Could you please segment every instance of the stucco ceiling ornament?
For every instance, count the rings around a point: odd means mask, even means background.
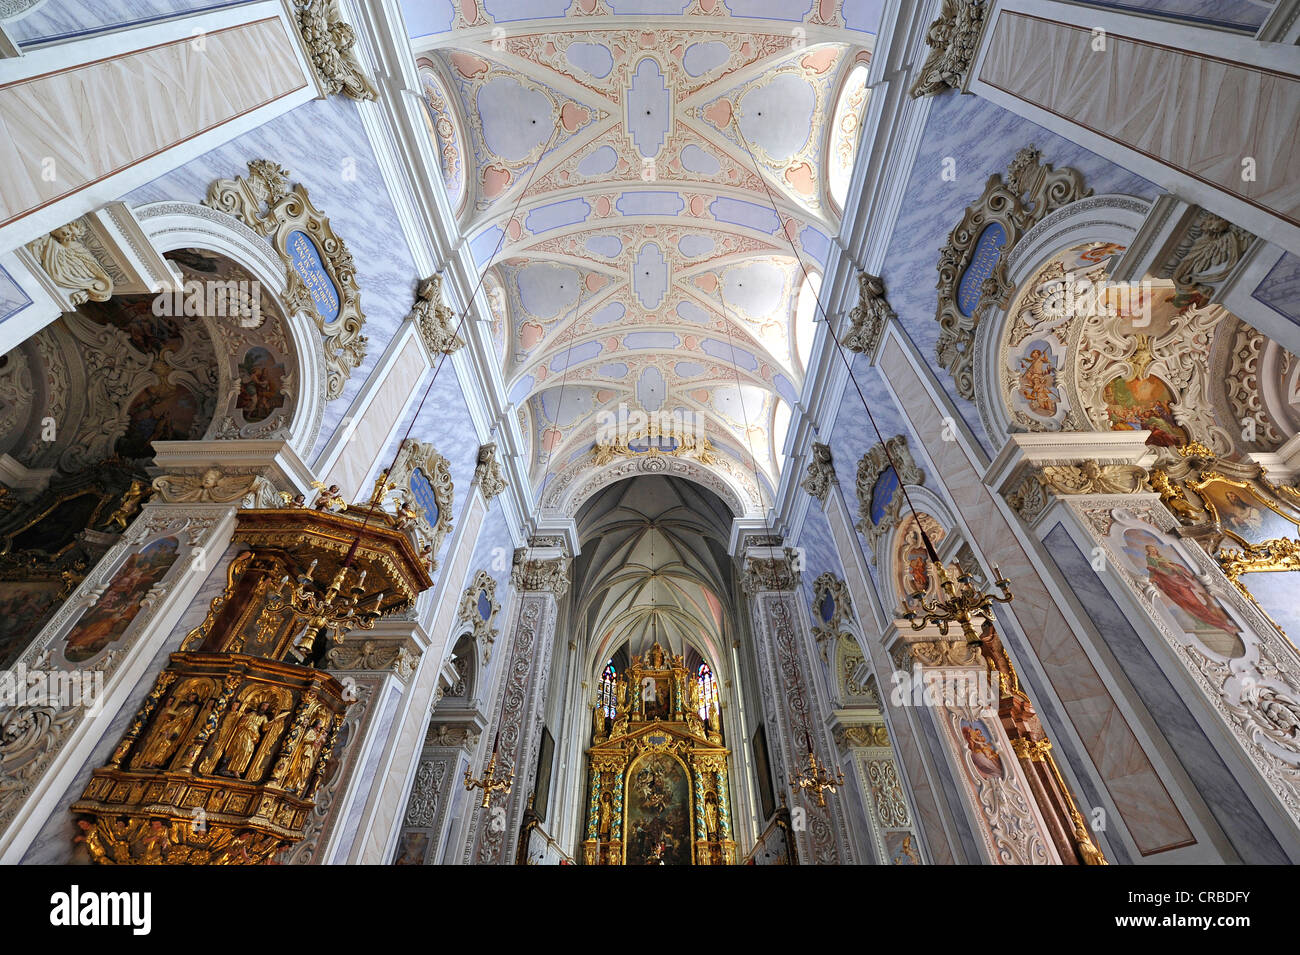
[[[832,453],[829,445],[813,441],[805,477],[800,486],[820,502],[825,503],[830,487],[836,482]]]
[[[465,341],[456,334],[455,325],[456,317],[454,311],[442,301],[442,275],[435,274],[420,283],[416,300],[408,317],[415,322],[422,339],[432,353],[451,354],[463,346]]]
[[[485,502],[489,502],[507,488],[495,442],[480,446],[472,484],[478,487]]]
[[[1150,489],[1146,468],[1135,465],[1123,464],[1099,465],[1096,461],[1086,460],[1076,465],[1049,465],[1042,468],[1039,478],[1044,487],[1063,495],[1096,494],[1130,494]]]
[[[973,366],[976,330],[985,312],[991,307],[1007,308],[1015,290],[1006,273],[1006,257],[1025,233],[1052,211],[1091,194],[1084,186],[1082,174],[1071,168],[1056,169],[1040,162],[1041,153],[1031,145],[1020,150],[1009,167],[1005,181],[997,174],[990,177],[980,198],[966,209],[961,221],[953,229],[937,263],[939,275],[936,319],[941,327],[935,349],[940,365],[951,373],[958,396],[975,401]]]
[[[1156,429],[1157,440],[1171,445],[1198,441],[1220,457],[1233,453],[1237,434],[1221,426],[1214,414],[1214,395],[1223,389],[1223,383],[1214,380],[1206,356],[1226,313],[1218,306],[1186,307],[1168,319],[1165,329],[1136,335],[1122,315],[1098,310],[1084,316],[1075,334],[1076,342],[1071,349],[1079,356],[1072,373],[1085,417],[1095,431],[1112,430],[1113,408],[1106,395],[1116,381],[1139,382],[1150,388],[1167,389],[1171,421]]]
[[[786,547],[783,556],[750,556],[746,562],[744,574],[741,581],[743,591],[747,594],[752,595],[764,592],[791,592],[800,586],[801,577],[800,562],[797,552],[792,548]]]
[[[860,518],[856,527],[868,540],[868,549],[874,554],[878,541],[897,524],[903,505],[902,485],[916,485],[924,483],[924,473],[915,463],[908,448],[906,435],[897,435],[872,447],[860,460],[857,471],[856,488]],[[891,456],[899,470],[890,492],[880,482],[885,473],[891,470]]]
[[[407,439],[401,446],[386,479],[398,501],[399,513],[406,515],[423,547],[422,556],[433,572],[438,568],[435,557],[453,524],[454,488],[449,461],[430,444]]]
[[[364,359],[368,340],[361,332],[365,324],[353,257],[343,240],[335,234],[328,219],[312,205],[306,189],[300,182],[287,189],[288,171],[270,160],[249,161],[249,176],[215,180],[209,187],[203,205],[230,214],[270,240],[285,269],[287,285],[284,297],[288,307],[310,316],[321,332],[326,368],[326,399],[331,400],[341,396],[350,374]]]
[[[930,26],[926,35],[926,43],[931,49],[909,92],[914,99],[962,87],[974,57],[985,21],[986,7],[982,0],[943,0],[939,16]]]
[[[281,504],[277,490],[272,482],[260,473],[234,473],[215,466],[202,471],[163,474],[153,479],[153,488],[164,503],[232,503],[239,500],[241,507],[272,507]]]
[[[356,35],[352,27],[344,20],[338,0],[295,0],[299,29],[310,54],[314,69],[330,94],[341,93],[355,100],[374,100],[377,94],[374,87],[364,74],[355,51]]]
[[[1161,277],[1172,279],[1177,290],[1174,304],[1179,307],[1190,304],[1204,305],[1211,301],[1218,286],[1228,278],[1257,239],[1255,235],[1219,216],[1202,209],[1180,239],[1173,253],[1160,271]]]
[[[486,570],[480,569],[476,573],[471,585],[464,591],[457,611],[457,620],[472,625],[471,638],[482,654],[482,664],[489,663],[491,646],[500,632],[492,626],[502,606],[496,599],[496,581]]]
[[[89,300],[105,302],[114,294],[114,281],[96,256],[86,245],[87,231],[81,222],[74,220],[29,243],[28,248],[53,282],[67,293],[70,304],[75,307]]]
[[[611,442],[597,442],[592,450],[592,464],[596,467],[603,467],[619,457],[655,458],[660,457],[690,457],[707,466],[718,465],[719,461],[712,444],[706,435],[688,430],[674,431],[653,437],[674,443],[670,449],[651,445],[643,450],[634,450],[630,445],[651,437],[648,432],[640,431],[631,434],[622,440]]]
[[[558,598],[567,593],[570,583],[568,559],[562,556],[551,558],[529,558],[527,548],[521,548],[516,551],[510,579],[512,587],[518,590],[551,592]]]
[[[859,301],[850,312],[851,327],[842,339],[843,346],[852,351],[870,354],[875,348],[888,322],[897,318],[896,314],[886,299],[883,279],[863,271],[859,273]]]

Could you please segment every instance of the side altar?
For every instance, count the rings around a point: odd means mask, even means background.
[[[626,673],[619,675],[612,701],[600,700],[593,707],[593,742],[588,751],[589,768],[588,819],[583,849],[584,865],[735,865],[736,847],[732,832],[727,770],[728,750],[723,744],[717,700],[704,707],[696,679],[686,668],[681,655],[667,655],[657,641],[643,657],[634,655]]]

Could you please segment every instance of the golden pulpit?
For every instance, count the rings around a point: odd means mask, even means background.
[[[593,710],[593,742],[588,751],[589,767],[588,821],[583,856],[587,865],[703,865],[736,864],[736,853],[731,824],[727,770],[728,750],[723,746],[718,705],[713,700],[703,717],[697,681],[686,669],[681,655],[668,656],[656,641],[644,658],[635,655],[626,673],[618,678],[613,701],[598,701]]]

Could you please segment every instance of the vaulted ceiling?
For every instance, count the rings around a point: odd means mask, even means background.
[[[731,560],[726,550],[732,514],[714,494],[688,481],[666,476],[648,476],[613,484],[588,501],[576,520],[582,548],[573,569],[579,626],[595,642],[586,648],[588,658],[599,665],[626,644],[629,654],[644,654],[655,641],[672,652],[685,654],[692,646],[716,668],[724,658],[729,637],[722,621],[733,617]]]
[[[415,48],[446,191],[484,281],[503,378],[521,419],[535,488],[592,448],[603,411],[640,410],[704,420],[709,440],[770,490],[777,483],[786,428],[803,381],[813,339],[813,294],[839,220],[866,98],[866,66],[879,7],[856,0],[803,0],[729,0],[468,0],[444,17],[407,14]]]

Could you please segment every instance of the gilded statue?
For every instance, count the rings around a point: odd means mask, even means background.
[[[618,715],[625,715],[628,709],[628,682],[625,674],[619,674],[616,682],[616,686],[615,690],[616,696],[615,702],[617,707],[616,711]]]
[[[254,707],[250,705],[241,712],[232,715],[233,727],[225,741],[221,754],[224,758],[225,774],[248,779],[254,778],[260,773],[254,772],[264,765],[269,755],[269,747],[261,747],[260,744],[274,737],[275,733],[268,733],[276,724],[281,723],[289,711],[273,712],[271,701],[264,699]]]
[[[115,525],[122,531],[126,530],[130,521],[140,509],[142,501],[149,490],[149,485],[139,480],[132,480],[127,490],[115,511],[107,517],[104,526],[109,527]]]
[[[203,702],[197,691],[191,689],[182,699],[174,697],[160,715],[151,734],[134,764],[142,768],[159,768],[165,765],[177,749]]]
[[[612,814],[612,798],[607,791],[602,797],[599,812],[598,833],[601,840],[607,840],[610,834]]]
[[[718,813],[717,796],[712,790],[705,796],[704,810],[706,829],[709,840],[714,840],[717,838],[718,826]]]
[[[309,779],[319,753],[325,742],[326,724],[325,718],[318,716],[305,731],[299,751],[298,758],[286,781],[286,788],[295,791],[301,791]]]

